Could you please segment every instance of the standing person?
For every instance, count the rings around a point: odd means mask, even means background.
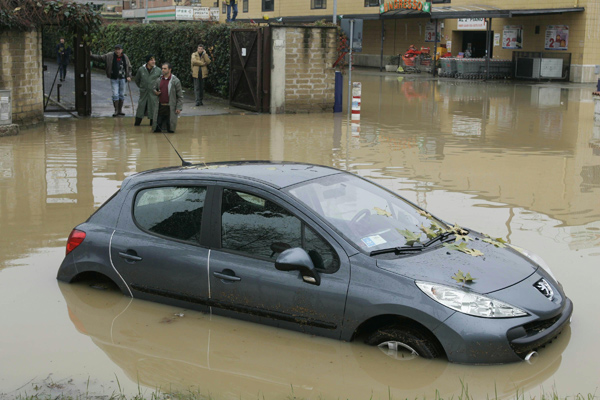
[[[114,51],[103,55],[97,55],[91,54],[91,59],[94,61],[103,61],[106,65],[106,75],[111,81],[113,103],[115,110],[113,117],[125,115],[122,111],[124,100],[125,86],[127,82],[131,81],[132,69],[129,59],[123,52],[122,45],[118,44],[114,46]]]
[[[226,21],[229,22],[235,22],[238,12],[238,0],[225,0],[226,5],[227,9],[227,16]],[[231,19],[230,17],[232,7],[233,9],[233,16]]]
[[[65,81],[67,69],[70,61],[71,52],[71,48],[66,45],[64,37],[60,37],[60,42],[56,45],[57,61],[60,76],[59,77],[61,82]]]
[[[208,70],[207,66],[211,63],[211,59],[206,52],[203,45],[199,44],[196,52],[192,53],[191,60],[192,73],[194,84],[195,98],[197,107],[203,105],[204,81],[208,75]]]
[[[164,62],[161,69],[162,76],[155,81],[154,86],[154,93],[158,98],[158,107],[155,107],[153,121],[154,122],[153,129],[154,132],[164,132],[165,128],[169,133],[173,133],[176,128],[178,115],[181,113],[183,104],[183,93],[180,80],[172,73],[172,68],[169,62]]]
[[[161,70],[155,64],[155,57],[149,54],[146,58],[146,63],[138,69],[135,78],[135,82],[140,90],[140,97],[138,103],[134,125],[138,127],[141,123],[144,116],[147,116],[150,120],[150,126],[153,122],[154,109],[156,106],[156,97],[153,95],[152,90],[155,82],[161,75]]]

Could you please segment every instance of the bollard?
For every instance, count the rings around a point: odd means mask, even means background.
[[[597,86],[597,92],[600,92],[600,79],[598,79]]]
[[[334,100],[334,108],[333,112],[336,113],[342,112],[343,92],[343,79],[342,75],[340,71],[335,71],[335,77]]]
[[[361,99],[361,82],[353,82],[352,97],[352,117],[351,128],[352,136],[360,136],[360,121]]]

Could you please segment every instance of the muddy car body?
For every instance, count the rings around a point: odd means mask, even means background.
[[[59,270],[57,279],[68,282],[95,276],[107,277],[129,296],[348,341],[359,338],[394,351],[402,349],[430,358],[441,356],[458,363],[504,363],[522,360],[557,336],[569,321],[574,307],[541,259],[478,233],[447,224],[395,194],[363,178],[328,167],[294,163],[238,162],[158,169],[133,175],[124,180],[121,189],[87,220],[72,231],[67,244],[67,254]]]

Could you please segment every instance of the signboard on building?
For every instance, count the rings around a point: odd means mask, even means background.
[[[194,20],[194,7],[179,6],[177,7],[176,8],[176,20]]]
[[[210,8],[210,15],[212,20],[215,21],[219,21],[219,19],[220,11],[218,7],[212,7],[214,8]]]
[[[568,48],[569,27],[565,25],[548,25],[547,28],[545,38],[545,50],[567,50]]]
[[[425,42],[435,42],[435,22],[428,22],[426,23],[425,34]],[[437,42],[441,42],[441,30],[438,22]]]
[[[476,30],[487,29],[487,22],[485,18],[466,18],[464,19],[458,19],[457,24],[457,30]]]
[[[431,2],[426,0],[385,0],[380,6],[380,14],[396,10],[406,10],[417,11],[427,13],[431,13]]]
[[[176,16],[176,7],[158,7],[154,8],[149,8],[147,14],[147,18],[150,20],[175,20]]]
[[[522,25],[509,25],[504,27],[503,31],[502,48],[505,49],[523,49],[523,29]]]
[[[210,20],[210,8],[208,7],[195,7],[194,10],[194,20],[206,20],[206,21]]]

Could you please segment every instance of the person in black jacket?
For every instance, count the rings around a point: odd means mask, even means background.
[[[90,54],[93,61],[101,61],[105,63],[105,69],[107,77],[111,79],[112,94],[112,98],[115,109],[114,117],[125,115],[122,111],[124,100],[126,82],[131,81],[132,69],[129,59],[123,52],[122,45],[118,44],[114,46],[114,51],[103,55]]]
[[[64,37],[60,37],[60,42],[56,46],[57,60],[59,71],[59,77],[61,82],[65,81],[67,69],[70,61],[71,52],[71,48],[66,45]]]

